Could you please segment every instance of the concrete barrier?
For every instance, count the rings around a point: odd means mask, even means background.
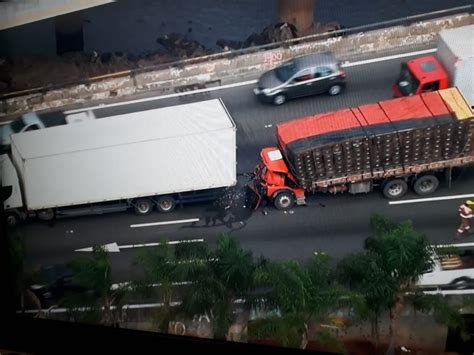
[[[134,94],[152,91],[157,95],[162,95],[182,91],[188,88],[204,88],[212,85],[238,82],[245,78],[255,78],[264,71],[268,70],[293,57],[321,51],[333,51],[342,61],[364,54],[400,48],[412,45],[435,44],[437,33],[444,29],[463,26],[474,23],[474,15],[466,13],[415,23],[408,26],[398,26],[353,34],[321,40],[311,40],[311,38],[292,40],[285,42],[279,47],[275,49],[245,52],[232,58],[211,59],[217,56],[209,56],[209,60],[195,64],[182,63],[159,70],[142,70],[138,72],[133,71],[122,73],[117,77],[109,76],[105,79],[67,86],[57,89],[45,89],[41,92],[0,99],[0,117],[12,116],[27,112],[58,108],[86,102],[92,104],[96,101],[119,97],[131,99]]]

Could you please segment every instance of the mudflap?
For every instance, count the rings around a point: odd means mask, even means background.
[[[262,199],[262,197],[253,184],[247,184],[246,198],[247,206],[254,210],[257,210],[260,206]]]

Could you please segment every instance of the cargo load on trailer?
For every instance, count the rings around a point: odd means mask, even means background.
[[[461,93],[455,88],[398,99],[394,99],[302,118],[277,125],[276,131],[278,148],[266,148],[261,152],[263,167],[261,163],[257,169],[258,182],[257,187],[269,198],[275,201],[277,194],[284,193],[292,198],[285,197],[285,201],[304,203],[304,191],[316,192],[321,191],[339,192],[348,191],[355,193],[370,191],[375,183],[381,184],[387,197],[392,198],[399,198],[406,192],[408,179],[416,185],[416,180],[427,174],[430,178],[424,177],[424,186],[429,185],[428,180],[437,187],[436,173],[447,168],[466,165],[474,161],[474,124],[473,113]],[[389,180],[395,180],[403,186],[391,189]],[[426,194],[434,191],[416,189],[419,194]]]

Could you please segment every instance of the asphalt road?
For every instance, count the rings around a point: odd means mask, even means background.
[[[270,258],[306,260],[316,251],[325,251],[337,259],[362,249],[364,239],[368,236],[369,217],[376,212],[399,221],[411,219],[416,227],[432,241],[438,243],[449,242],[457,229],[457,208],[463,199],[458,199],[403,205],[390,205],[378,191],[365,195],[328,195],[320,194],[309,197],[307,207],[295,207],[292,211],[282,212],[268,206],[266,215],[260,210],[254,211],[244,207],[245,201],[238,199],[222,222],[216,219],[216,212],[211,205],[194,205],[167,215],[156,213],[143,217],[135,216],[132,212],[58,220],[53,226],[33,221],[15,229],[13,233],[21,234],[26,241],[28,266],[34,268],[43,265],[66,262],[80,255],[76,249],[116,242],[119,246],[143,243],[151,243],[167,240],[180,240],[202,238],[213,247],[220,234],[226,233],[237,237],[244,248],[251,249],[256,256],[262,254]],[[390,84],[395,81],[402,59],[395,59],[382,62],[347,68],[347,91],[336,97],[320,96],[291,101],[281,107],[262,105],[254,98],[251,85],[220,90],[206,93],[139,103],[143,109],[166,106],[218,97],[222,98],[237,125],[238,161],[238,173],[251,172],[258,160],[258,154],[261,148],[275,144],[274,130],[277,123],[307,115],[391,98]],[[137,268],[132,266],[134,259],[141,248],[128,248],[111,254],[115,281],[127,281],[140,276]],[[456,176],[451,191],[444,184],[434,196],[456,195],[473,193],[474,169],[465,169]],[[199,218],[198,222],[138,228],[130,228],[132,224],[186,219]],[[404,199],[418,198],[415,194],[409,193]]]

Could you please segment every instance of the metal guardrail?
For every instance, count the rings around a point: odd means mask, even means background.
[[[204,56],[144,67],[134,68],[119,72],[106,74],[99,76],[57,84],[49,85],[41,87],[13,92],[0,95],[0,100],[26,95],[42,93],[47,91],[60,89],[75,85],[88,85],[106,79],[130,76],[132,79],[137,74],[171,68],[180,68],[186,65],[197,64],[212,60],[223,59],[231,59],[241,55],[256,53],[262,51],[274,49],[325,39],[346,35],[359,33],[364,31],[381,29],[391,26],[408,26],[423,20],[430,20],[455,14],[468,13],[472,14],[474,11],[474,5],[466,5],[448,9],[435,11],[423,14],[409,16],[401,18],[348,28],[344,28],[339,30],[297,38],[293,39],[240,49],[220,52]]]

